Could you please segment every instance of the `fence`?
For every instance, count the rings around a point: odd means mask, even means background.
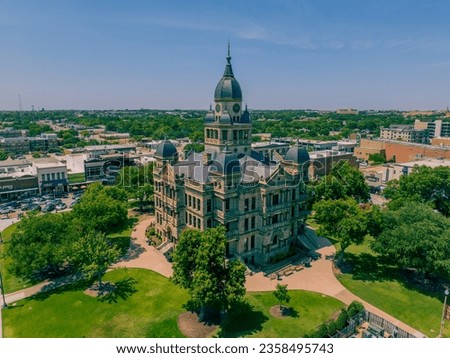
[[[351,336],[356,332],[356,328],[360,326],[363,322],[367,322],[372,325],[389,334],[395,338],[418,338],[383,318],[371,312],[365,310],[355,315],[349,319],[349,325],[342,330],[336,334],[331,338],[347,338]]]

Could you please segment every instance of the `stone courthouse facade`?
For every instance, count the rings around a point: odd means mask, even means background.
[[[214,105],[204,117],[205,151],[202,153],[191,153],[185,160],[180,160],[176,147],[168,140],[162,141],[156,148],[154,174],[156,230],[165,243],[166,249],[173,247],[185,228],[195,228],[203,230],[221,225],[226,228],[228,240],[227,255],[240,257],[244,262],[254,265],[264,265],[287,254],[291,248],[297,244],[298,236],[303,231],[306,205],[305,182],[308,178],[309,156],[307,151],[299,145],[292,146],[283,157],[279,156],[274,161],[251,150],[252,120],[247,108],[242,107],[242,92],[240,86],[233,73],[229,49],[224,73],[216,88],[214,96]]]

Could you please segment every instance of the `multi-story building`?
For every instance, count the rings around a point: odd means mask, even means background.
[[[205,151],[201,153],[192,153],[185,160],[181,160],[174,144],[167,140],[161,142],[156,148],[154,173],[156,230],[169,247],[176,244],[184,228],[196,228],[202,230],[220,225],[225,226],[228,240],[227,255],[240,257],[243,261],[251,264],[262,265],[271,262],[288,253],[290,248],[297,245],[299,236],[303,230],[306,211],[306,194],[304,182],[308,179],[309,155],[303,146],[297,144],[289,149],[280,161],[274,161],[252,150],[251,142],[252,134],[252,120],[247,108],[242,108],[242,95],[241,88],[233,73],[229,52],[225,71],[215,90],[214,104],[204,118]]]
[[[46,161],[44,162],[34,162],[32,166],[33,172],[36,176],[38,181],[39,194],[61,194],[69,191],[69,187],[67,171],[67,167],[65,164],[57,162],[50,162]]]
[[[395,140],[416,143],[428,143],[428,130],[424,129],[416,129],[412,126],[408,125],[390,125],[390,128],[381,127],[380,132],[380,139]]]
[[[450,136],[450,122],[448,121],[438,120],[427,122],[422,121],[418,120],[415,120],[414,127],[416,129],[426,129],[428,132],[430,140],[432,138],[449,138]]]

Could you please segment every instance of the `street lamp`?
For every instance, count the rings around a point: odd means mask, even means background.
[[[449,294],[450,293],[448,288],[447,287],[444,293],[444,301],[442,313],[440,329],[439,337],[442,338],[443,328],[444,330],[444,324],[445,316],[446,306],[447,298]]]
[[[3,279],[2,278],[1,269],[0,272],[0,288],[2,295],[3,304],[2,304],[1,308],[8,308],[8,306],[6,302],[4,291]]]

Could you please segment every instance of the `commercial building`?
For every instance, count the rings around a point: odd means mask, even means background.
[[[33,173],[37,178],[38,182],[39,194],[53,194],[57,195],[69,192],[69,185],[68,180],[67,167],[65,164],[57,162],[50,162],[47,161],[43,162],[33,162],[32,167]]]
[[[410,143],[398,141],[384,140],[381,139],[377,140],[361,138],[359,147],[355,148],[355,155],[359,160],[368,161],[370,154],[378,153],[384,155],[387,161],[391,161],[399,163],[413,161],[421,158],[450,159],[450,147],[427,145],[426,144]]]
[[[30,164],[24,160],[8,160],[0,163],[0,201],[2,202],[20,199],[26,197],[39,193],[37,177],[33,173]]]
[[[437,120],[433,121],[425,122],[426,121],[415,120],[414,127],[415,129],[422,130],[426,129],[428,132],[429,138],[450,138],[450,121]]]
[[[204,121],[205,151],[201,153],[193,153],[182,161],[174,144],[166,139],[156,147],[154,174],[156,231],[164,241],[162,250],[166,251],[177,243],[181,233],[186,228],[196,228],[202,230],[220,225],[225,227],[228,240],[226,253],[230,257],[238,257],[248,264],[263,265],[289,254],[291,248],[301,244],[299,237],[303,231],[306,212],[306,194],[304,182],[308,177],[309,155],[305,148],[298,144],[290,148],[278,162],[272,161],[265,156],[252,150],[252,120],[247,108],[242,108],[242,94],[240,86],[233,73],[230,56],[228,55],[224,75],[217,85],[214,96],[214,106],[206,115]]]
[[[390,125],[389,128],[381,127],[380,132],[380,139],[395,140],[407,142],[418,143],[428,143],[428,129],[416,129],[410,125]]]

